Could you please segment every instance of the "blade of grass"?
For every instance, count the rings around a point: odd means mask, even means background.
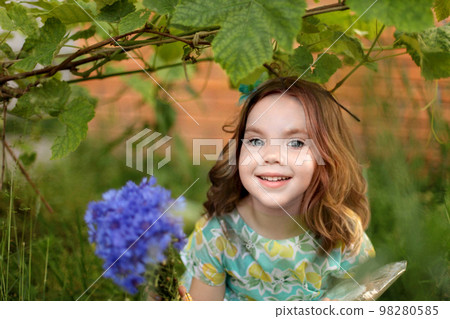
[[[9,268],[10,256],[11,244],[10,246],[11,240],[11,220],[13,204],[13,196],[14,196],[13,192],[14,170],[12,172],[10,188],[10,201],[8,215],[8,219],[7,224],[8,222],[7,234],[8,232],[7,239],[7,259],[6,274],[6,278],[5,293],[4,300],[6,301],[8,300],[9,282]]]
[[[45,261],[44,275],[43,288],[43,299],[45,302],[45,295],[47,279],[47,274],[48,262],[49,250],[50,238],[47,238],[47,245]]]
[[[31,275],[32,263],[31,265],[32,257],[33,237],[33,220],[31,210],[29,216],[30,217],[29,222],[29,248],[28,268],[28,300],[31,301]]]

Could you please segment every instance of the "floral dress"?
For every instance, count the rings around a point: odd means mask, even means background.
[[[196,223],[194,231],[189,237],[188,242],[181,252],[181,258],[186,267],[186,271],[181,279],[181,283],[189,290],[192,276],[211,286],[217,286],[226,285],[224,300],[320,300],[333,278],[344,278],[349,277],[348,270],[359,264],[366,262],[369,258],[375,256],[375,250],[370,240],[365,233],[359,253],[353,256],[350,255],[350,248],[340,243],[327,255],[320,256],[316,253],[321,241],[309,230],[299,236],[282,240],[274,240],[263,237],[250,228],[241,217],[235,208],[231,213],[221,217],[214,217],[208,220],[206,216],[201,217]]]

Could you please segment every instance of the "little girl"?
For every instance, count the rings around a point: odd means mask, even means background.
[[[341,105],[320,85],[290,77],[267,80],[248,96],[237,121],[233,137],[223,150],[219,159],[208,175],[212,183],[204,205],[206,213],[196,224],[187,244],[180,254],[187,269],[181,281],[186,287],[193,300],[321,300],[334,278],[353,277],[349,270],[376,254],[365,232],[370,218],[365,182],[358,164],[350,134],[341,114]]]

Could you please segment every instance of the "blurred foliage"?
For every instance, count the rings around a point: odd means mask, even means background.
[[[52,215],[41,204],[34,192],[17,169],[12,173],[7,169],[0,201],[1,256],[0,293],[0,300],[76,300],[103,272],[101,261],[94,253],[94,247],[88,243],[86,226],[83,217],[89,201],[101,199],[102,193],[112,188],[121,188],[129,179],[138,182],[142,179],[142,173],[125,165],[125,154],[114,155],[117,141],[109,142],[96,138],[88,138],[74,154],[50,165],[46,162],[40,162],[38,157],[31,170],[32,177],[55,211]],[[204,163],[200,166],[193,166],[191,160],[181,142],[176,137],[173,160],[155,173],[158,183],[171,190],[174,198],[182,194],[195,179],[200,178],[184,196],[187,200],[186,210],[179,212],[189,222],[186,226],[186,232],[190,231],[191,223],[198,218],[207,189],[206,177],[209,163]],[[109,280],[101,279],[80,299],[109,300],[138,300],[142,295],[129,296]],[[8,251],[8,237],[11,244]],[[155,157],[156,162],[162,158]],[[11,214],[11,223],[8,222]]]
[[[382,97],[373,95],[374,79],[367,77],[365,97],[365,113],[363,118],[364,136],[364,145],[369,166],[365,171],[369,186],[368,193],[371,209],[371,221],[367,232],[376,249],[378,265],[403,260],[408,262],[406,272],[381,296],[380,300],[449,300],[450,296],[449,256],[450,248],[450,182],[449,178],[450,166],[448,160],[450,149],[450,127],[448,122],[442,120],[443,104],[438,98],[425,110],[421,108],[411,91],[414,86],[403,73],[402,86],[385,83],[393,88]],[[427,110],[429,116],[428,143],[424,143],[425,137],[420,135],[418,116]],[[406,98],[400,98],[397,93],[403,90],[407,93]],[[408,120],[405,116],[405,111],[414,109]],[[399,70],[388,63],[387,71]],[[367,129],[376,126],[376,133],[372,133]],[[434,112],[436,115],[434,124],[431,117]],[[392,78],[392,73],[387,73],[387,78]],[[433,124],[435,132],[430,129]]]

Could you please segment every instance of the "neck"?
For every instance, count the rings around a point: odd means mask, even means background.
[[[241,216],[248,225],[259,234],[264,237],[271,239],[285,239],[297,236],[305,232],[306,226],[301,222],[300,213],[300,207],[274,208],[266,207],[257,202],[248,195],[246,198],[242,199],[237,208]]]

